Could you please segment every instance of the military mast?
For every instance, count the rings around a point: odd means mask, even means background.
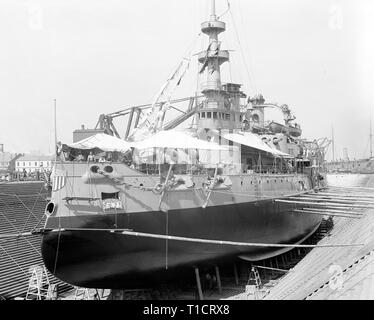
[[[222,85],[221,80],[221,73],[220,66],[224,63],[229,61],[229,54],[228,50],[221,50],[221,43],[218,38],[219,34],[226,30],[226,26],[224,22],[218,20],[215,7],[215,0],[211,0],[211,11],[210,20],[202,23],[201,28],[202,32],[209,36],[209,45],[207,50],[200,52],[198,56],[198,60],[202,65],[200,73],[206,72],[206,82],[202,84],[202,92],[206,98],[204,103],[197,116],[197,121],[198,127],[202,128],[217,129],[239,129],[241,126],[240,105],[239,101],[243,94],[240,90],[241,85],[233,84]]]

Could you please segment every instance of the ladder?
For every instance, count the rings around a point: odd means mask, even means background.
[[[253,297],[254,300],[258,300],[258,294],[260,290],[260,288],[262,284],[260,276],[257,268],[253,266],[252,267],[249,276],[248,282],[246,288],[247,295]],[[255,282],[255,285],[251,285],[250,282],[253,281]]]
[[[248,283],[250,280],[254,280],[255,281],[256,289],[260,289],[260,288],[262,284],[260,276],[257,268],[253,266],[252,267]],[[253,279],[251,276],[253,273]]]
[[[54,298],[55,292],[55,287],[52,287],[50,284],[47,272],[44,267],[38,265],[30,267],[29,272],[31,275],[29,280],[29,284],[26,296],[26,300],[41,300],[46,299],[50,300]]]

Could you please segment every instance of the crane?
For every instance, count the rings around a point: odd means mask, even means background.
[[[123,138],[127,139],[131,133],[131,129],[137,128],[139,124],[141,117],[145,115],[147,111],[152,108],[153,104],[145,104],[143,105],[135,106],[123,109],[122,110],[107,114],[101,114],[95,127],[98,130],[103,130],[107,134],[121,138],[121,137],[115,125],[113,120],[122,117],[128,116],[125,135]],[[195,114],[200,106],[199,99],[204,96],[193,96],[195,97],[190,97],[178,99],[170,101],[170,108],[177,111],[181,114],[166,124],[162,123],[162,129],[169,130],[174,128]],[[189,101],[189,103],[186,111],[176,107],[172,104],[180,103]],[[163,101],[156,104],[157,109],[161,107],[168,102]]]

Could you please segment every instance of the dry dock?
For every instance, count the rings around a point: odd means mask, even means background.
[[[208,300],[226,299],[243,300],[289,300],[330,299],[374,299],[374,209],[360,208],[352,211],[351,215],[331,217],[325,220],[316,234],[304,243],[310,245],[326,245],[325,247],[305,248],[296,248],[280,256],[262,261],[251,263],[238,260],[229,265],[219,266],[219,285],[209,287],[204,281],[205,274],[202,269],[203,299]],[[43,213],[48,195],[43,189],[41,183],[22,184],[0,184],[0,234],[19,233],[31,230],[44,223]],[[30,272],[35,265],[44,266],[40,257],[40,236],[30,235],[0,241],[1,256],[0,265],[0,296],[9,299],[20,297],[26,297],[32,275]],[[159,300],[178,299],[200,299],[196,283],[182,283],[162,288],[151,288],[143,290],[129,290],[117,291],[74,288],[60,282],[47,273],[49,284],[58,284],[59,294],[58,299],[64,300],[149,299]],[[374,199],[374,189],[357,187],[337,188],[333,187],[325,192],[338,194],[337,198],[344,197],[351,199]],[[348,244],[348,246],[328,247],[337,244]],[[253,273],[254,267],[257,273],[257,278]],[[212,275],[216,267],[212,266]],[[359,211],[360,216],[355,218]]]
[[[374,299],[374,210],[372,209],[366,211],[364,216],[360,219],[351,220],[343,218],[334,218],[334,227],[329,236],[321,240],[319,244],[340,243],[362,243],[363,247],[321,248],[315,248],[280,280],[278,284],[271,289],[264,299],[274,299],[278,300],[329,299]]]

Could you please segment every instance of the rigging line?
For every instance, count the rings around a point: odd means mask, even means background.
[[[43,214],[42,216],[34,227],[31,231],[32,234],[43,220],[45,218]]]
[[[242,29],[244,32],[244,38],[243,36],[244,42],[244,46],[248,56],[248,61],[250,70],[252,70],[251,78],[253,83],[253,86],[256,92],[258,92],[256,84],[256,81],[253,70],[253,65],[252,56],[250,53],[250,47],[247,42],[247,39],[245,31],[246,31],[245,25],[243,17],[243,11],[241,8],[241,0],[238,0],[238,4],[239,12],[241,23],[243,28]]]
[[[30,215],[33,215],[36,220],[38,220],[38,217],[36,216],[35,215],[31,210],[33,210],[35,208],[36,200],[35,201],[33,208],[30,210],[18,196],[19,195],[15,195],[16,197],[22,204],[25,208],[26,210],[30,212]],[[39,195],[37,199],[38,201],[39,197]]]
[[[231,9],[230,11],[230,15],[232,19],[233,24],[235,33],[236,35],[239,46],[243,61],[247,74],[249,82],[249,85],[254,93],[256,92],[254,86],[254,84],[250,75],[249,68],[244,55],[243,49],[241,44],[239,34],[236,25],[235,20]]]
[[[21,198],[22,197],[27,197],[27,198],[31,197],[33,198],[39,195],[39,194],[29,194],[25,195],[17,195]],[[0,196],[4,196],[8,197],[15,196],[14,194],[0,193]],[[48,194],[46,191],[45,193],[40,193],[41,196],[42,195],[48,195]]]
[[[167,237],[165,243],[166,248],[165,265],[165,269],[168,270],[168,239]],[[168,210],[166,210],[166,237],[169,235],[169,219]]]
[[[28,275],[20,265],[7,251],[0,243],[0,247],[5,253],[18,267],[25,275],[27,277]]]
[[[0,214],[4,215],[3,216],[7,221],[13,228],[17,233],[20,233],[15,225],[8,219],[7,215],[0,211]],[[4,200],[0,199],[1,203],[2,201],[4,205],[10,209],[9,207]],[[12,212],[11,209],[10,212]]]
[[[57,263],[59,251],[60,242],[61,232],[61,220],[59,217],[59,228],[58,239],[56,251],[55,261],[54,266],[54,270],[53,274],[56,274]]]
[[[217,19],[221,19],[225,14],[226,16],[226,13],[230,11],[230,4],[229,0],[227,0],[227,8],[225,12],[218,16],[217,15]]]
[[[34,214],[33,212],[35,208],[37,201],[38,201],[41,194],[42,189],[43,191],[44,186],[42,185],[38,195],[36,198],[32,208],[31,209],[31,210],[27,207],[26,206],[18,196],[17,194],[17,197],[21,202],[25,208],[29,211],[29,215],[22,229],[22,232],[20,233],[24,232],[24,231],[31,216],[32,214],[37,221],[38,221],[38,219]],[[40,223],[40,220],[39,221]]]
[[[13,239],[22,237],[27,236],[29,236],[34,235],[30,232],[25,232],[27,233],[23,233],[7,234],[0,234],[0,239]]]
[[[20,233],[16,226],[12,223],[4,213],[0,211],[0,212],[5,218],[8,222],[13,228],[17,233]],[[32,248],[40,255],[41,255],[40,251],[34,247],[34,245],[24,236],[23,235],[24,240],[29,243]],[[0,199],[0,201],[2,201],[5,205],[7,207],[11,210],[9,211],[12,212],[11,208],[9,208],[9,206],[4,201]]]

